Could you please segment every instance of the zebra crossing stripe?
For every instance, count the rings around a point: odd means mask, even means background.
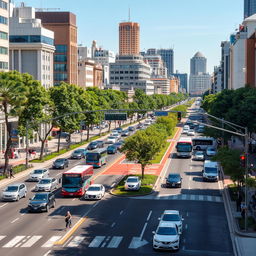
[[[217,202],[221,202],[221,197],[215,197],[215,201]]]
[[[52,236],[48,241],[41,246],[41,247],[45,247],[48,248],[53,246],[54,242],[55,242],[61,238],[61,236]]]
[[[190,195],[190,199],[193,200],[195,200],[195,195]]]
[[[177,199],[178,197],[178,195],[174,195],[170,197],[172,198],[170,199]]]
[[[2,236],[1,234],[0,239],[0,241],[6,237],[7,236]]]
[[[75,236],[72,240],[67,246],[68,247],[78,247],[85,238],[86,237],[80,236]]]
[[[202,201],[204,200],[204,196],[203,195],[199,195],[199,200]]]
[[[26,242],[22,245],[20,246],[23,247],[30,247],[34,244],[43,237],[39,235],[40,236],[33,236]]]
[[[93,240],[89,245],[88,247],[95,248],[99,247],[101,243],[102,243],[105,238],[105,236],[96,236]]]
[[[207,198],[208,201],[213,201],[213,197],[208,195]]]
[[[122,236],[113,236],[107,247],[108,248],[117,248],[121,242],[123,238]]]
[[[187,199],[187,195],[186,194],[182,194],[181,197],[182,201],[183,200]]]
[[[15,237],[6,244],[2,246],[4,247],[2,248],[9,248],[13,247],[18,244],[21,240],[25,238],[25,236],[17,236]]]

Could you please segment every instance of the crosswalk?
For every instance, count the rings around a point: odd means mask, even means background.
[[[135,197],[132,198],[135,199],[141,199],[160,200],[185,200],[200,201],[213,202],[222,203],[223,201],[222,197],[220,196],[202,195],[184,194],[169,195],[163,194],[159,194],[161,195],[151,195],[140,197],[141,196]]]
[[[27,248],[35,246],[45,248],[49,248],[54,247],[55,242],[62,238],[60,236],[54,236],[50,237],[47,241],[44,240],[42,235],[36,235],[30,236],[20,235],[10,238],[8,236],[0,235],[0,248],[8,249],[13,248]],[[86,242],[88,248],[118,248],[124,237],[122,236],[96,236],[91,240],[90,238],[89,242]],[[74,248],[79,247],[85,241],[86,237],[84,236],[73,236],[71,240],[66,244],[63,245],[63,247]]]

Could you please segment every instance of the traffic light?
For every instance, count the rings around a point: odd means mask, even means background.
[[[180,123],[181,120],[181,115],[182,113],[181,112],[177,112],[177,118]]]
[[[240,166],[244,168],[246,167],[246,159],[245,155],[240,155]]]

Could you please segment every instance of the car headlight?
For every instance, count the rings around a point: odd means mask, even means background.
[[[46,206],[47,203],[43,203],[41,204],[39,205],[41,206]]]
[[[178,240],[176,240],[171,243],[176,243],[180,241]]]
[[[154,238],[154,242],[158,243],[162,242]]]

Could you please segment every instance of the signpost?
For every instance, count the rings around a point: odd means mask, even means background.
[[[116,120],[120,121],[127,120],[127,113],[105,113],[105,120],[108,121],[118,121]]]
[[[155,116],[168,116],[168,112],[166,111],[155,111]]]

